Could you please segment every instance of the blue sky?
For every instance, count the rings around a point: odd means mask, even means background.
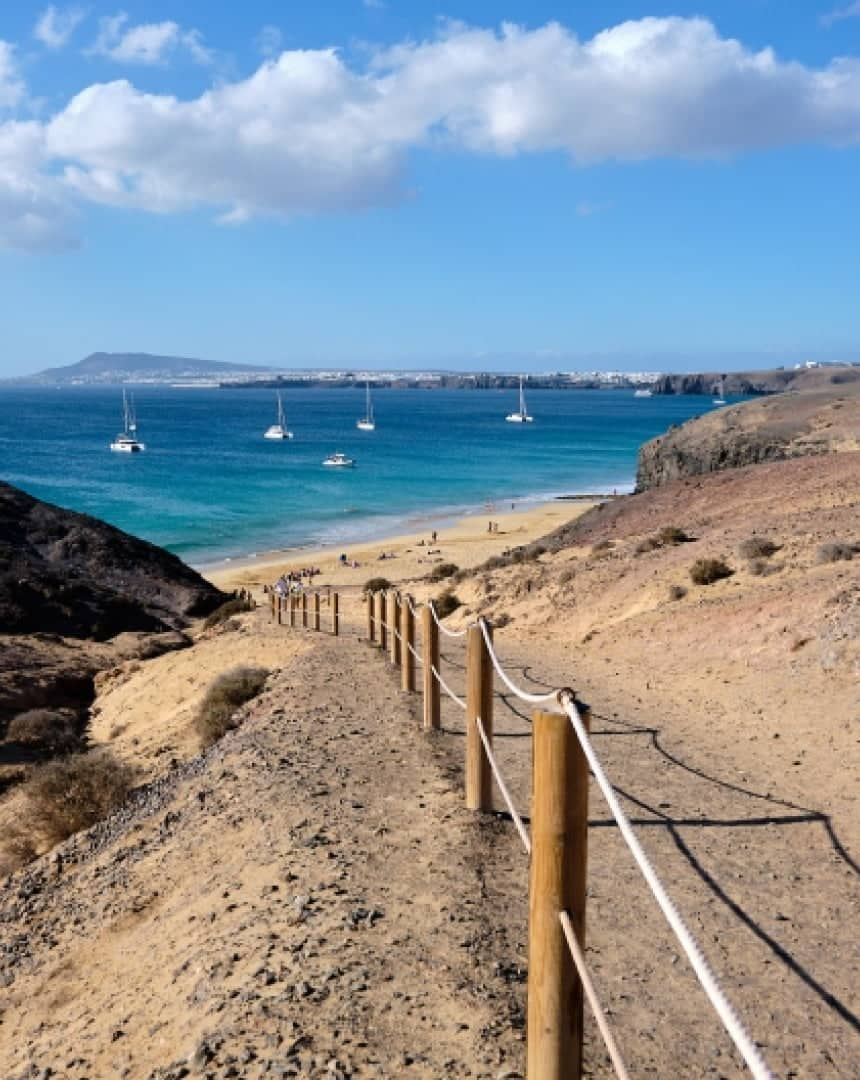
[[[93,350],[148,351],[281,366],[455,367],[536,371],[575,368],[674,369],[778,365],[808,358],[860,360],[860,2],[738,0],[707,4],[459,2],[341,0],[324,4],[161,2],[95,3],[13,5],[0,12],[0,377],[73,362]]]

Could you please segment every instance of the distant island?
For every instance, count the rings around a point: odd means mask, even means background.
[[[224,363],[191,358],[143,353],[119,353],[95,352],[73,364],[44,370],[36,374],[5,381],[16,383],[62,385],[112,384],[133,381],[169,383],[179,380],[219,379],[231,373],[243,378],[254,372],[271,372],[270,368],[258,365]]]

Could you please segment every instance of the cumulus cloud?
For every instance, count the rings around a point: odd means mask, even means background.
[[[19,75],[15,55],[14,46],[0,39],[0,111],[7,109],[12,109],[19,105],[25,97],[26,87]]]
[[[202,35],[195,29],[185,31],[174,21],[129,26],[126,12],[100,19],[97,39],[88,51],[93,54],[105,56],[117,62],[153,65],[164,63],[170,54],[179,48],[185,48],[196,63],[209,64],[213,59],[213,54],[203,43]]]
[[[79,24],[86,16],[86,11],[78,7],[72,7],[62,10],[51,4],[39,17],[33,31],[33,36],[47,47],[56,50],[65,46]]]
[[[164,213],[207,206],[221,223],[237,225],[255,216],[351,210],[389,203],[408,196],[408,158],[411,151],[443,152],[448,147],[488,155],[563,152],[577,165],[671,157],[712,158],[776,146],[805,143],[856,144],[860,139],[860,60],[842,58],[818,69],[779,59],[770,48],[752,52],[737,40],[721,37],[708,19],[647,18],[623,23],[584,41],[556,22],[531,31],[506,23],[497,31],[448,23],[435,38],[380,50],[363,67],[350,66],[335,49],[289,50],[264,62],[250,78],[218,85],[191,100],[141,92],[125,79],[86,87],[42,127],[44,161],[40,167],[77,200]],[[144,46],[122,20],[110,29],[113,50],[127,40],[125,58],[160,58],[181,30],[171,23]]]

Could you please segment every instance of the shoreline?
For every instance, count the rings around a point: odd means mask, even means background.
[[[571,496],[551,499],[502,512],[480,508],[463,514],[429,518],[420,530],[401,531],[374,538],[289,548],[195,569],[220,589],[253,588],[273,583],[282,574],[308,565],[321,571],[314,579],[314,586],[362,586],[370,576],[395,577],[399,580],[425,576],[434,563],[453,562],[460,568],[473,567],[509,548],[531,543],[598,504],[604,497]],[[347,557],[346,565],[340,562],[341,553]],[[491,532],[488,527],[491,520],[497,528]]]
[[[616,487],[612,492],[562,493],[537,492],[528,495],[489,499],[483,504],[471,504],[399,515],[394,513],[374,525],[372,518],[366,518],[351,531],[346,516],[342,525],[326,529],[326,533],[339,532],[337,536],[324,535],[320,538],[276,548],[271,548],[212,559],[188,560],[179,553],[174,553],[205,578],[238,572],[301,557],[302,553],[310,556],[316,553],[352,547],[386,543],[390,540],[414,535],[416,540],[425,532],[447,530],[472,518],[488,516],[500,520],[508,514],[541,508],[591,505],[632,493],[634,484]],[[510,505],[512,510],[501,509]]]

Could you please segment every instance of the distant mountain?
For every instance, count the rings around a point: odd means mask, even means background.
[[[74,364],[48,369],[19,381],[47,383],[86,382],[121,382],[132,378],[147,379],[201,378],[210,375],[223,375],[233,372],[266,372],[272,369],[261,365],[234,364],[183,357],[153,355],[144,353],[116,353],[96,352]]]

